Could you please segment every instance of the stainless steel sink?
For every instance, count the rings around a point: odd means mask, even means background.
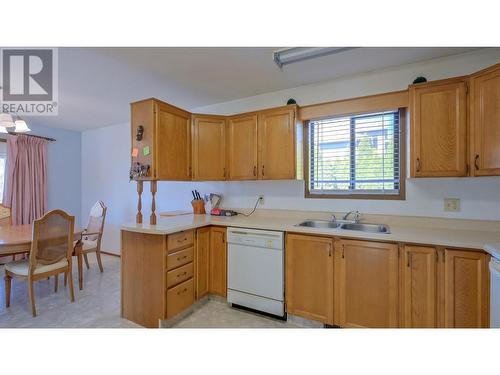
[[[384,224],[375,224],[361,223],[347,222],[344,220],[331,221],[327,220],[307,220],[297,224],[297,226],[315,228],[350,230],[374,233],[390,233],[389,227]]]
[[[306,221],[299,223],[298,226],[316,228],[331,228],[333,229],[338,228],[341,224],[336,222],[324,220],[306,220]]]
[[[389,227],[387,225],[381,224],[373,224],[353,223],[346,223],[340,225],[340,229],[347,230],[351,230],[367,232],[376,233],[390,233]]]

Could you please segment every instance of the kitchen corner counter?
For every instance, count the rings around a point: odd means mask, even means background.
[[[221,217],[206,215],[184,215],[172,217],[159,217],[156,225],[129,223],[122,225],[121,229],[127,231],[152,234],[166,235],[186,230],[198,228],[210,225],[283,231],[316,235],[324,235],[345,238],[393,242],[401,242],[415,244],[434,245],[466,249],[483,249],[487,243],[500,243],[500,230],[493,230],[489,225],[488,230],[468,229],[454,229],[452,224],[450,228],[442,227],[435,227],[412,225],[395,225],[389,222],[391,234],[375,233],[370,233],[338,229],[331,229],[300,227],[296,225],[312,216],[305,213],[300,217],[283,212],[282,216],[275,213],[271,216],[258,214],[248,217],[240,215],[233,217]]]

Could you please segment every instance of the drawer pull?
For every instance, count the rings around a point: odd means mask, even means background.
[[[187,275],[187,271],[181,274],[177,274],[177,278],[179,278],[179,277]]]
[[[178,257],[177,260],[180,261],[187,258],[186,254],[185,256],[181,257]]]
[[[189,289],[185,288],[184,289],[177,292],[177,295],[179,295],[183,293],[187,292],[187,290]]]
[[[187,241],[187,237],[183,238],[185,239],[178,239],[177,242],[179,243],[183,243],[181,242]]]

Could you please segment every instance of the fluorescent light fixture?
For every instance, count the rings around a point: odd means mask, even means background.
[[[0,113],[0,127],[8,128],[10,127],[14,127],[15,125],[15,124],[12,117],[9,113]]]
[[[328,55],[339,53],[353,49],[358,47],[294,47],[278,50],[273,53],[273,58],[275,62],[280,68],[284,65],[296,62]]]
[[[15,132],[20,133],[28,132],[32,130],[27,126],[26,122],[20,117],[18,115],[17,118],[15,122]]]
[[[4,126],[0,126],[0,133],[3,134],[8,134],[8,132]]]

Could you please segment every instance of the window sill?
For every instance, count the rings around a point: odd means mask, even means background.
[[[317,194],[306,191],[305,194],[305,198],[322,199],[354,199],[377,200],[407,200],[403,191],[398,194],[391,195],[387,194],[333,194],[335,193],[329,194]]]

